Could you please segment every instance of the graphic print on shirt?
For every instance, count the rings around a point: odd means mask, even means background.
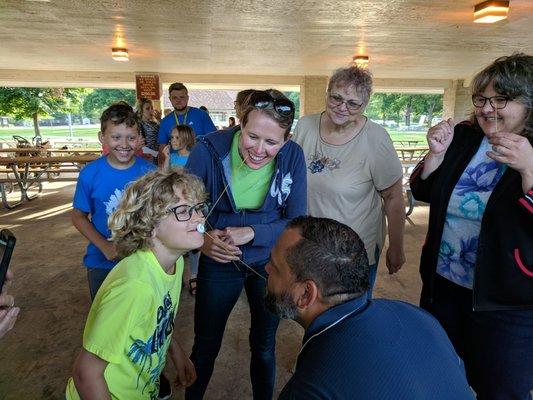
[[[466,288],[472,288],[473,284],[479,233],[482,219],[488,200],[494,188],[506,170],[506,165],[490,159],[485,154],[489,142],[485,139],[474,157],[461,176],[452,193],[448,206],[445,225],[438,255],[437,273],[442,276]]]
[[[328,168],[331,172],[335,169],[339,169],[341,161],[336,158],[331,159],[324,155],[319,152],[317,152],[310,157],[310,161],[308,167],[312,174],[322,172],[324,168]]]
[[[290,194],[290,189],[293,182],[290,172],[283,176],[281,180],[281,186],[279,189],[276,184],[277,182],[277,178],[279,171],[278,169],[273,181],[270,190],[270,194],[273,198],[277,197],[277,201],[280,207]]]
[[[105,202],[103,202],[105,206],[106,210],[106,214],[109,216],[117,209],[120,202],[122,198],[124,191],[123,191],[119,189],[115,189],[114,193],[110,196],[109,201]]]
[[[136,338],[131,346],[128,355],[133,363],[139,364],[141,368],[137,378],[137,389],[142,374],[147,371],[149,375],[149,379],[142,389],[142,394],[149,383],[158,387],[157,383],[165,361],[166,355],[166,349],[165,344],[168,338],[172,333],[174,325],[174,317],[175,305],[173,308],[172,299],[168,292],[163,299],[163,305],[159,306],[157,312],[157,325],[152,335],[145,341]],[[157,363],[154,367],[154,356],[156,356]],[[154,393],[155,397],[151,398],[157,399],[157,393]]]

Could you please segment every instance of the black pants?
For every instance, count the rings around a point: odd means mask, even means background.
[[[472,310],[472,290],[460,286],[436,274],[434,284],[433,301],[430,305],[427,285],[423,287],[420,306],[428,311],[437,318],[447,333],[457,352],[464,362],[469,383],[476,392],[478,400],[531,400],[533,393],[533,310],[477,312]]]

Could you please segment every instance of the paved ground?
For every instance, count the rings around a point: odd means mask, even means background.
[[[16,279],[10,290],[16,297],[17,305],[21,307],[21,313],[14,329],[0,341],[0,399],[62,399],[73,361],[81,345],[82,332],[89,307],[88,285],[81,261],[86,243],[84,239],[71,225],[69,211],[74,188],[74,184],[48,183],[41,197],[14,210],[0,209],[0,228],[10,227],[18,239],[12,263]],[[239,301],[229,321],[224,341],[206,397],[208,399],[251,399],[251,388],[248,375],[249,355],[247,339],[249,326],[249,313],[244,295]],[[381,262],[374,297],[394,298],[417,304],[420,288],[420,281],[418,273],[418,261],[426,230],[427,207],[416,207],[406,229],[406,249],[407,263],[397,275],[389,276]],[[276,394],[288,379],[301,343],[302,329],[293,321],[282,321],[277,336],[277,368]],[[184,290],[180,305],[175,333],[186,350],[191,349],[193,336],[192,324],[194,299]],[[182,393],[177,393],[176,399],[184,398]]]

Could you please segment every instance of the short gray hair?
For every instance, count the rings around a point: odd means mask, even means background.
[[[472,95],[482,93],[491,82],[495,91],[499,94],[515,100],[525,105],[528,111],[525,124],[525,136],[531,140],[533,137],[533,115],[532,111],[533,105],[533,57],[522,53],[515,53],[515,54],[498,58],[475,76],[472,82]],[[477,127],[477,121],[474,115],[472,121]]]
[[[349,67],[336,70],[329,80],[327,89],[328,93],[336,86],[345,87],[353,87],[360,96],[363,103],[363,109],[368,104],[372,90],[372,74],[366,69],[354,65]]]

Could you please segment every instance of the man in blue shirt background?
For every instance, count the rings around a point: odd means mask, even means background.
[[[272,250],[270,262],[266,266],[268,280],[266,306],[281,317],[295,319],[305,330],[302,347],[298,356],[295,372],[280,394],[280,399],[364,399],[455,400],[474,399],[474,395],[467,382],[463,363],[456,353],[444,330],[430,314],[415,306],[399,301],[380,299],[367,300],[366,294],[369,284],[368,258],[362,241],[352,229],[342,223],[326,218],[298,217],[290,223]]]
[[[188,106],[189,97],[187,87],[182,83],[174,82],[169,88],[169,98],[175,110],[162,119],[159,129],[158,139],[159,143],[159,152],[161,153],[164,146],[169,144],[172,129],[179,125],[189,125],[198,137],[217,130],[208,113],[198,108]]]

